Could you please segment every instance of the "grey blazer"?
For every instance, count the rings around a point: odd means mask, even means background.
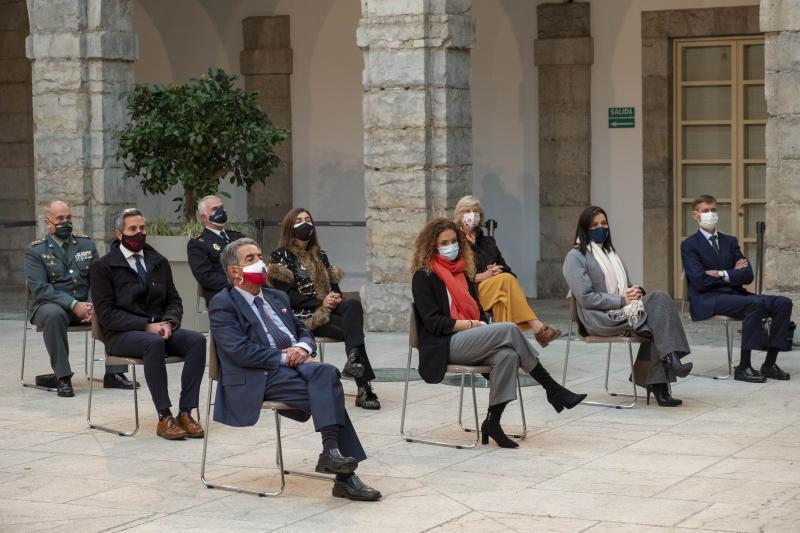
[[[623,296],[608,293],[603,272],[598,262],[590,251],[585,256],[577,248],[573,248],[566,256],[562,271],[564,277],[572,293],[576,300],[578,317],[588,333],[592,335],[605,336],[612,336],[630,334],[634,330],[625,319],[615,320],[609,317],[607,311],[614,309],[620,309],[625,306],[625,300]],[[643,325],[647,319],[645,315],[638,325]],[[631,286],[630,277],[626,285]]]

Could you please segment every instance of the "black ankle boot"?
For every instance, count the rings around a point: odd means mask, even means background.
[[[587,394],[578,394],[571,392],[553,379],[539,362],[530,375],[545,389],[548,401],[559,414],[564,408],[571,409],[586,398]]]
[[[673,370],[678,377],[685,378],[691,371],[693,367],[693,363],[683,364],[680,359],[679,355],[676,351],[666,355],[665,361],[668,366]]]
[[[361,378],[364,374],[365,370],[364,365],[360,363],[361,357],[361,351],[359,347],[351,349],[347,356],[347,360],[342,370],[342,376],[354,379]]]
[[[484,445],[488,444],[489,436],[502,448],[517,448],[519,444],[510,439],[504,432],[500,424],[500,418],[505,407],[506,403],[490,406],[486,417],[481,426],[481,440]]]
[[[682,400],[674,398],[670,395],[669,388],[666,383],[659,383],[647,385],[647,403],[649,406],[650,395],[653,394],[659,406],[672,407],[680,406],[682,404]]]

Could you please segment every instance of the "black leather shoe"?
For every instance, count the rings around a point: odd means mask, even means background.
[[[104,382],[104,388],[112,388],[132,390],[135,384],[127,378],[124,373],[108,373],[104,375],[103,384]],[[136,381],[136,387],[139,388],[140,384]]]
[[[332,495],[335,497],[345,498],[356,501],[378,501],[382,496],[380,492],[370,487],[361,481],[355,474],[344,480],[336,480],[332,489]]]
[[[735,380],[753,383],[762,383],[766,382],[766,378],[762,375],[750,367],[743,369],[737,366],[734,370],[734,378]]]
[[[693,363],[682,364],[678,353],[674,352],[667,355],[666,358],[667,365],[674,371],[677,377],[685,378],[691,371],[693,367]]]
[[[74,390],[71,384],[71,379],[72,378],[68,377],[58,379],[57,388],[57,395],[60,397],[74,397]]]
[[[682,405],[682,400],[672,397],[669,391],[669,388],[666,383],[659,383],[647,385],[647,405],[649,405],[650,395],[653,394],[659,406],[666,407],[676,407]]]
[[[790,374],[782,370],[777,364],[767,366],[763,364],[760,369],[760,374],[765,378],[773,379],[778,380],[790,380]]]
[[[377,396],[374,392],[370,384],[365,385],[367,386],[359,386],[355,401],[355,406],[358,407],[369,410],[380,410],[381,405]]]
[[[318,463],[316,466],[315,471],[319,473],[330,474],[349,474],[354,472],[358,466],[358,462],[354,458],[343,456],[337,448],[326,450],[320,453]]]
[[[347,360],[342,370],[342,376],[353,379],[361,378],[364,374],[365,370],[364,365],[359,362],[360,358],[360,352],[356,347],[347,354]]]

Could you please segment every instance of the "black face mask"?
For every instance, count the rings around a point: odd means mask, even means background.
[[[58,238],[62,240],[67,240],[71,235],[73,230],[73,226],[71,221],[67,221],[57,225],[54,224],[55,228],[54,235]]]
[[[303,222],[298,224],[294,225],[292,232],[295,238],[301,241],[309,241],[311,237],[314,233],[314,227],[312,223],[308,222]]]
[[[228,218],[227,214],[223,207],[218,208],[213,214],[209,216],[209,221],[217,225],[223,225],[227,222]]]
[[[145,244],[146,240],[146,236],[143,232],[139,232],[133,235],[122,235],[120,240],[123,245],[130,250],[135,253],[139,253],[143,248]]]

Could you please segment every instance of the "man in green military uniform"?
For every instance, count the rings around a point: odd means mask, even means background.
[[[56,200],[47,205],[45,212],[45,222],[49,233],[44,238],[31,242],[26,251],[24,268],[30,294],[29,317],[32,323],[42,328],[46,348],[49,354],[53,371],[57,380],[57,395],[70,398],[75,395],[71,383],[72,372],[69,364],[68,327],[91,323],[93,311],[89,293],[89,266],[99,257],[94,242],[87,236],[72,233],[71,210],[66,203]],[[104,381],[105,388],[117,388],[132,389],[134,384],[123,374],[128,367],[124,366],[107,366]]]

